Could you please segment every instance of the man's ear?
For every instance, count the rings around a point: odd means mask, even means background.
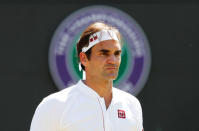
[[[88,60],[86,54],[83,52],[82,51],[79,55],[80,60],[81,64],[82,64],[86,67],[88,63]]]

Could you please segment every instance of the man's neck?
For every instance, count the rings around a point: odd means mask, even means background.
[[[101,80],[94,78],[90,79],[88,77],[85,81],[85,84],[91,88],[98,93],[100,97],[104,97],[106,106],[107,109],[110,104],[112,99],[112,89],[113,81],[111,80]]]

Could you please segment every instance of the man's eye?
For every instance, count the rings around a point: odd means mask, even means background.
[[[120,56],[121,53],[120,52],[116,52],[115,55],[116,56]]]

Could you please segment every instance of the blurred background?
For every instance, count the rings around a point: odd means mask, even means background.
[[[176,1],[155,1],[151,2],[143,1],[117,0],[115,1],[111,0],[107,1],[103,0],[94,2],[90,0],[80,1],[76,0],[70,1],[59,1],[51,0],[47,2],[42,2],[38,0],[33,2],[18,1],[0,1],[0,81],[1,93],[0,97],[1,103],[0,110],[1,114],[0,123],[1,121],[0,131],[28,131],[35,110],[37,106],[43,98],[50,94],[59,91],[52,79],[50,74],[48,62],[48,54],[50,42],[54,32],[62,20],[75,11],[81,8],[92,5],[107,5],[118,8],[134,18],[143,29],[149,41],[152,57],[152,61],[151,70],[147,81],[143,89],[137,96],[141,103],[143,109],[144,125],[145,131],[199,131],[199,126],[198,122],[199,114],[199,88],[197,82],[198,63],[199,25],[199,4],[195,1],[184,2]]]

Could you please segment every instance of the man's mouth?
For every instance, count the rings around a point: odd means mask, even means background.
[[[118,69],[115,67],[108,67],[105,69]]]
[[[106,66],[105,65],[105,69],[110,70],[118,70],[117,65],[111,64]]]
[[[118,70],[118,68],[114,66],[110,66],[112,67],[106,67],[107,70]]]

